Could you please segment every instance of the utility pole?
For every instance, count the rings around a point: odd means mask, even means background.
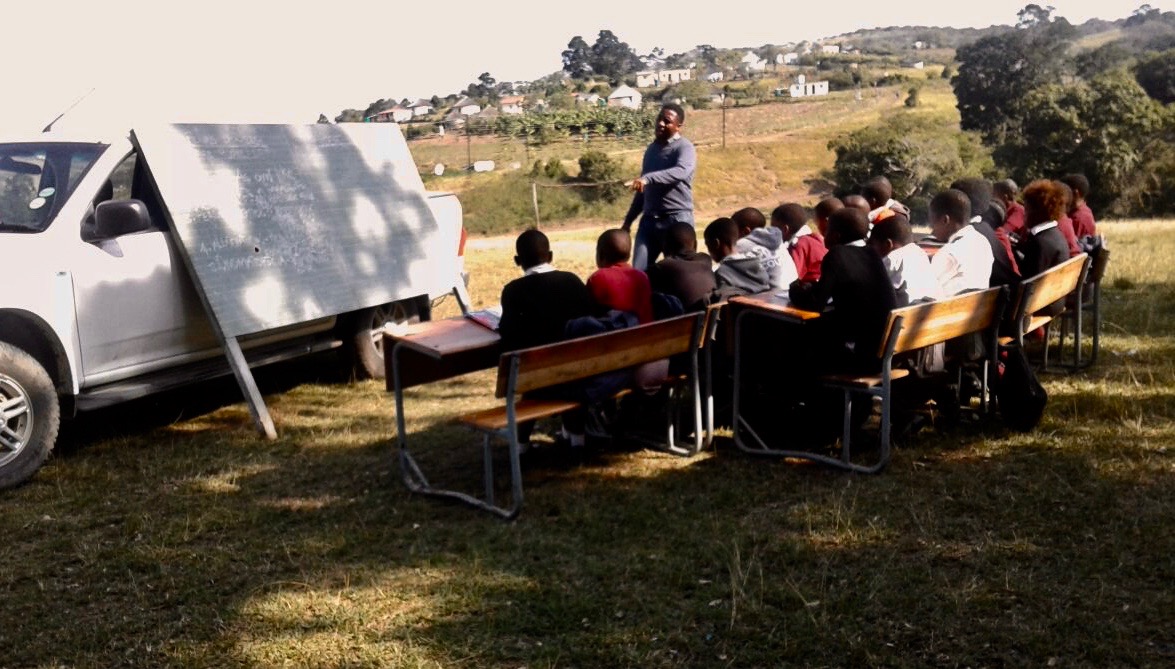
[[[471,156],[471,147],[470,124],[468,117],[467,116],[465,125],[467,144],[467,165],[469,170],[473,170],[473,162]]]
[[[727,113],[726,96],[724,93],[722,101],[722,148],[725,149],[726,147],[726,127]]]

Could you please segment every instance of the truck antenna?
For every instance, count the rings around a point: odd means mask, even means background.
[[[50,132],[54,124],[86,98],[96,90],[96,88],[91,88],[90,90],[81,96],[71,104],[48,124],[43,128],[42,133],[46,133]]]

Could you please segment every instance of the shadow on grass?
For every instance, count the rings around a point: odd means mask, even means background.
[[[408,494],[393,463],[389,417],[373,410],[322,412],[322,389],[306,387],[274,399],[277,410],[294,417],[316,412],[315,422],[288,421],[278,442],[262,442],[241,425],[239,409],[221,409],[178,425],[141,425],[115,439],[90,438],[93,447],[0,502],[3,533],[0,638],[10,664],[265,666],[280,664],[391,666],[762,666],[783,664],[973,666],[1040,664],[1056,656],[1065,666],[1160,665],[1170,660],[1175,543],[1169,531],[1175,488],[1170,444],[1175,426],[1159,420],[1142,437],[1107,423],[1050,415],[1037,434],[1008,436],[996,430],[925,435],[899,450],[888,473],[869,478],[742,456],[726,446],[693,461],[621,447],[578,461],[551,451],[525,469],[527,505],[518,523],[505,524],[469,509]],[[480,484],[478,439],[433,417],[411,435],[438,477],[476,492]],[[384,407],[391,398],[365,385],[340,396]],[[1116,398],[1091,394],[1084,408],[1101,415]],[[440,388],[440,408],[453,411],[453,390]]]

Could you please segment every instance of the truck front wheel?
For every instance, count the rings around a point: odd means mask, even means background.
[[[39,363],[25,351],[0,341],[0,489],[16,486],[31,477],[47,459],[56,441],[60,422],[60,411],[58,399],[52,380]]]
[[[353,366],[355,376],[360,379],[384,379],[386,375],[385,368],[382,331],[386,323],[410,323],[428,319],[430,309],[427,297],[423,297],[382,305],[355,313],[350,336],[346,343],[346,351]]]

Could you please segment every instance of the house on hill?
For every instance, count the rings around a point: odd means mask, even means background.
[[[631,109],[640,109],[642,102],[642,94],[627,85],[621,85],[608,96],[607,102],[607,106],[612,107],[623,107]]]
[[[414,114],[411,110],[400,105],[395,105],[394,107],[376,113],[363,120],[370,122],[389,122],[403,123],[412,120]]]
[[[741,65],[748,73],[753,72],[761,72],[765,70],[767,62],[752,51],[747,51],[740,61]]]
[[[679,68],[675,69],[646,70],[636,73],[636,88],[647,88],[665,86],[690,80],[692,76],[690,69],[686,68]]]
[[[841,53],[841,46],[834,44],[828,44],[826,45],[821,45],[820,49],[822,54],[828,54],[832,55]]]
[[[711,83],[715,83],[723,81],[724,77],[724,73],[721,71],[715,71],[711,72],[705,77],[707,81]]]
[[[412,111],[414,117],[424,116],[433,113],[433,107],[429,101],[422,99],[418,99],[407,107]]]
[[[466,115],[462,114],[456,107],[447,113],[443,120],[442,128],[447,128],[451,130],[456,130],[465,126],[466,122]]]
[[[826,81],[821,81],[807,82],[805,75],[799,75],[796,80],[789,88],[789,94],[791,98],[798,98],[829,95],[829,83]]]
[[[500,99],[499,104],[499,110],[504,114],[522,114],[524,111],[523,107],[524,96],[507,96]]]
[[[475,101],[468,97],[464,97],[453,104],[453,109],[466,116],[471,116],[481,112],[481,106]]]

